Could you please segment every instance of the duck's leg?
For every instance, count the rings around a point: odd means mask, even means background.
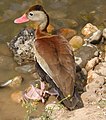
[[[47,94],[48,94],[52,96],[57,96],[58,98],[59,94],[58,91],[54,88],[52,88],[48,91],[44,91],[44,95],[43,93],[44,97],[46,93]]]

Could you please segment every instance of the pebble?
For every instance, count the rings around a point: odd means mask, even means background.
[[[102,37],[102,31],[101,30],[97,30],[97,31],[93,33],[91,37],[88,38],[88,41],[91,43],[96,44],[94,43],[99,43]]]
[[[92,82],[86,85],[86,91],[88,92],[89,91],[93,91],[91,92],[96,93],[98,89],[99,89],[104,85],[105,81],[103,76],[101,76],[97,75],[96,78],[90,78],[93,79],[89,81],[93,81]],[[87,81],[87,83],[88,83],[88,82]]]
[[[98,29],[98,28],[90,23],[88,23],[82,28],[81,32],[84,36],[88,36],[97,31]]]
[[[11,94],[11,99],[16,103],[21,103],[21,102],[23,99],[23,92],[21,91],[17,91]]]
[[[39,79],[39,76],[37,72],[33,73],[32,76],[33,76],[35,80]]]
[[[35,72],[35,65],[33,64],[26,64],[28,65],[19,66],[15,68],[15,70],[21,73],[31,73]]]
[[[85,68],[88,72],[90,69],[94,69],[94,68],[99,62],[99,58],[97,57],[95,57],[93,58],[87,62],[86,66],[85,67]]]
[[[87,81],[87,85],[88,84],[92,82],[94,78],[98,76],[96,72],[95,71],[91,69],[91,70],[88,71]]]
[[[84,106],[85,106],[90,103],[95,102],[97,101],[97,97],[95,93],[89,92],[83,92],[85,93],[81,94],[81,99],[83,100]],[[98,101],[99,101],[99,100],[98,99]]]
[[[104,66],[106,66],[106,62],[102,62],[97,65],[96,66],[94,69],[91,69],[89,70],[87,78],[87,84],[85,88],[86,88],[86,92],[84,92],[81,96],[81,97],[83,101],[84,105],[86,105],[90,103],[91,104],[95,104],[104,99],[106,99],[106,81],[105,76],[106,78],[106,71],[105,73],[106,69],[105,71],[106,67]],[[95,58],[91,59],[95,63],[94,61],[96,60],[96,56]],[[91,63],[91,68],[92,68],[93,65]],[[98,59],[97,60],[98,62]]]
[[[105,39],[106,39],[106,27],[103,31],[103,34],[102,34]]]
[[[61,36],[62,35],[67,39],[71,39],[73,36],[77,34],[77,32],[73,29],[65,28],[61,28],[61,30],[60,28],[58,32]]]
[[[16,77],[12,79],[12,81],[8,86],[12,88],[16,88],[20,86],[23,80],[24,79],[20,76],[16,76]]]
[[[95,72],[101,75],[106,77],[106,62],[101,62],[103,63],[99,63],[95,68]]]
[[[1,83],[0,82],[0,87],[5,87],[9,86],[11,88],[16,88],[20,86],[23,80],[24,79],[20,76],[17,76],[13,78],[13,79],[5,81]]]
[[[94,57],[95,57],[95,53],[97,50],[97,48],[93,45],[94,46],[90,45],[92,46],[87,45],[87,46],[84,45],[82,46],[74,52],[75,60],[76,63],[82,68],[84,68],[88,61],[89,60]]]
[[[84,41],[80,36],[74,36],[74,38],[73,36],[69,42],[69,43],[72,47],[74,51],[75,50],[79,48],[83,45]]]

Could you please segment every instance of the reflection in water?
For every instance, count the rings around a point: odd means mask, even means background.
[[[37,0],[40,1],[44,6],[44,7],[50,16],[51,21],[50,22],[54,25],[56,29],[58,29],[62,27],[66,27],[73,28],[79,30],[88,22],[90,22],[96,25],[96,26],[103,27],[106,25],[106,16],[105,12],[106,10],[105,3],[106,5],[106,0],[79,0],[81,1],[75,0],[53,0],[55,1],[49,0]],[[21,15],[28,7],[34,4],[35,4],[35,0],[30,0],[30,2],[27,0],[12,0],[10,1],[6,0],[2,0],[4,1],[0,1],[0,82],[6,80],[8,80],[18,75],[20,75],[20,73],[18,73],[14,70],[17,65],[14,61],[12,56],[7,46],[6,47],[6,42],[8,42],[18,33],[20,29],[26,26],[26,24],[22,25],[17,25],[13,23],[14,19]],[[10,88],[5,88],[7,89],[0,89],[0,120],[4,120],[8,119],[15,120],[15,119],[19,120],[23,120],[25,112],[25,110],[20,106],[22,105],[16,105],[18,104],[12,102],[10,96],[15,90],[11,90]],[[30,75],[22,74],[22,75],[25,79],[25,81],[23,85],[18,89],[16,90],[21,90],[26,88],[29,84],[31,79],[33,79]],[[75,26],[74,24],[70,21],[74,21]],[[39,112],[40,111],[41,113],[41,110],[37,111]]]

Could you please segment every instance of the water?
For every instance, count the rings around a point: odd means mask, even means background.
[[[29,0],[10,0],[12,1],[6,0],[1,0],[0,3],[0,82],[6,80],[8,80],[18,75],[22,75],[24,77],[25,81],[20,88],[14,90],[9,88],[1,89],[0,90],[0,120],[23,120],[25,115],[25,110],[26,109],[22,108],[21,104],[17,104],[12,101],[10,97],[12,92],[19,90],[24,90],[29,84],[33,79],[30,74],[21,74],[16,71],[15,72],[15,67],[18,65],[14,62],[13,57],[6,44],[8,42],[18,33],[20,29],[26,26],[26,24],[21,25],[17,25],[13,23],[14,19],[22,15],[26,10],[29,6],[33,5],[37,2],[39,2],[43,5],[50,17],[50,21],[55,27],[55,29],[58,29],[62,27],[66,27],[73,28],[79,31],[79,34],[81,29],[86,23],[90,22],[100,28],[102,28],[106,26],[106,9],[105,4],[106,6],[106,0],[79,0],[81,1],[75,0],[30,0],[30,3]],[[42,109],[43,111],[44,106],[42,103],[40,106],[39,104],[39,110],[35,113],[40,116]],[[77,24],[78,25],[74,25],[69,21],[74,20]]]

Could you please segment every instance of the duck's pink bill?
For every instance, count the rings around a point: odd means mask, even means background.
[[[29,20],[26,15],[25,13],[24,15],[19,18],[15,19],[14,22],[15,23],[22,23],[30,21]]]

